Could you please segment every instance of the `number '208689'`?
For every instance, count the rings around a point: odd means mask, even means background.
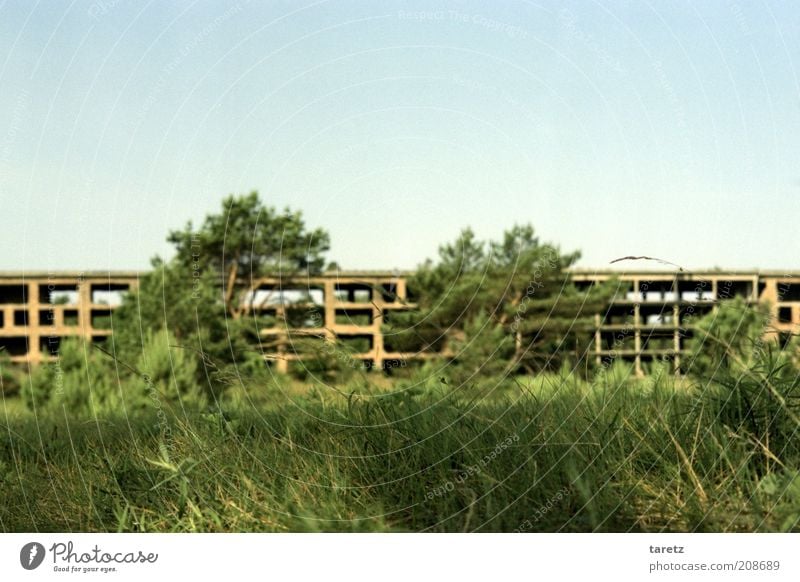
[[[780,566],[780,562],[776,560],[774,561],[765,560],[755,561],[746,560],[748,561],[738,560],[736,564],[735,570],[740,571],[759,571],[764,570],[766,571],[779,570]]]

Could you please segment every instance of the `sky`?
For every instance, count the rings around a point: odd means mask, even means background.
[[[583,253],[579,266],[599,270],[623,255],[651,255],[689,268],[800,269],[800,4],[789,1],[454,2],[328,1],[135,2],[127,0],[62,1],[0,0],[0,270],[146,269],[154,255],[172,256],[166,233],[219,210],[224,195],[258,190],[267,205],[302,210],[309,226],[327,228],[333,243],[328,257],[348,269],[412,269],[469,225],[481,238],[494,239],[515,224],[532,223],[541,239]]]

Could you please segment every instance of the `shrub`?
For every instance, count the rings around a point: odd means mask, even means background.
[[[9,357],[6,353],[0,352],[0,394],[7,395],[15,395],[19,393],[21,386],[21,382],[20,373],[14,367]]]
[[[142,382],[136,383],[140,390],[144,389],[146,398],[154,399],[157,395],[168,403],[177,403],[195,406],[204,402],[203,392],[199,387],[197,381],[197,366],[195,358],[184,348],[177,346],[175,338],[169,331],[163,329],[157,332],[149,330],[145,333],[145,342],[136,364],[136,369],[142,373]]]
[[[45,412],[58,412],[77,417],[93,417],[100,415],[137,413],[155,405],[182,405],[197,406],[203,403],[203,394],[196,382],[197,371],[194,359],[179,348],[174,347],[174,337],[167,331],[155,332],[148,331],[139,358],[132,364],[101,353],[81,338],[67,338],[62,342],[57,359],[34,368],[27,383],[23,385],[22,394],[28,408]]]
[[[693,343],[693,350],[687,367],[689,372],[701,378],[710,379],[722,368],[739,369],[753,359],[758,346],[762,345],[762,341],[769,319],[769,311],[765,305],[751,306],[743,299],[738,297],[732,300],[721,303],[716,312],[712,312],[699,321],[694,332],[699,340]]]
[[[22,394],[28,408],[49,412],[58,411],[69,415],[90,416],[113,409],[119,401],[118,384],[119,379],[110,361],[105,359],[81,337],[66,338],[61,342],[58,355],[55,361],[41,364],[33,369],[27,382],[23,385]]]

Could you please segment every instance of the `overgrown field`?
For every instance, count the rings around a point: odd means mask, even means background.
[[[192,410],[166,406],[122,414],[75,415],[51,406],[42,414],[25,408],[16,397],[4,399],[0,453],[0,529],[7,531],[521,531],[542,532],[641,531],[800,531],[800,452],[797,372],[766,365],[708,380],[677,379],[662,369],[636,380],[627,369],[614,366],[587,383],[566,373],[453,387],[440,377],[408,378],[377,389],[362,378],[336,390],[322,387],[290,391],[279,381],[244,387],[215,405]]]

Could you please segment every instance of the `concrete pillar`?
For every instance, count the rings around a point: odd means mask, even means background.
[[[778,292],[778,279],[770,277],[764,280],[765,286],[760,298],[760,300],[771,304],[774,309],[779,299]]]
[[[759,299],[759,292],[758,290],[760,277],[757,275],[752,276],[752,287],[750,300],[756,303]]]
[[[91,340],[91,332],[92,328],[91,321],[91,282],[80,278],[78,281],[78,317],[79,325],[82,334]]]
[[[384,346],[381,326],[383,322],[384,303],[382,294],[373,292],[372,311],[372,323],[370,332],[372,336],[372,354],[374,367],[378,370],[382,370],[384,359]],[[377,284],[372,287],[378,287]]]
[[[395,292],[399,300],[406,300],[408,296],[407,293],[407,284],[405,278],[400,278],[395,281],[396,288]]]
[[[713,300],[712,312],[716,312],[718,309],[718,300],[719,302],[718,293],[718,280],[715,276],[711,281],[711,288]],[[700,303],[699,299],[697,303]]]
[[[641,281],[637,278],[633,278],[633,288],[635,300],[633,311],[634,347],[634,371],[637,376],[642,375],[640,351],[641,351],[640,310],[641,303],[644,299],[644,294],[641,289]]]
[[[40,305],[39,296],[38,282],[31,282],[27,284],[27,314],[26,333],[28,337],[28,361],[32,364],[36,364],[42,361],[42,355],[40,347],[41,336],[41,332],[39,324],[39,309]]]
[[[677,301],[673,306],[673,324],[675,327],[673,334],[673,346],[675,354],[674,359],[674,370],[677,375],[680,371],[680,369],[681,353],[680,355],[681,345],[680,330],[682,326],[680,320],[680,306]],[[676,291],[677,289],[677,281],[676,283]]]
[[[770,310],[771,323],[777,323],[778,319],[778,307],[777,303],[779,299],[778,288],[778,281],[775,277],[765,278],[765,286],[760,298],[762,302],[766,302],[769,306]],[[777,331],[771,331],[768,329],[764,337],[769,340],[776,340],[778,337]]]
[[[277,335],[277,339],[278,343],[276,349],[276,367],[279,372],[284,373],[288,372],[287,347],[289,332],[289,324],[286,318],[286,309],[282,298],[280,303],[275,308],[276,319],[279,323],[280,327],[280,331]]]
[[[335,328],[335,280],[324,280],[323,301],[324,311],[325,339],[330,340],[336,339],[332,330]]]
[[[601,318],[600,314],[595,314],[594,318],[595,326],[594,340],[595,354],[595,359],[597,367],[602,365],[602,359],[600,353],[602,348],[601,333],[600,329],[601,327]]]

